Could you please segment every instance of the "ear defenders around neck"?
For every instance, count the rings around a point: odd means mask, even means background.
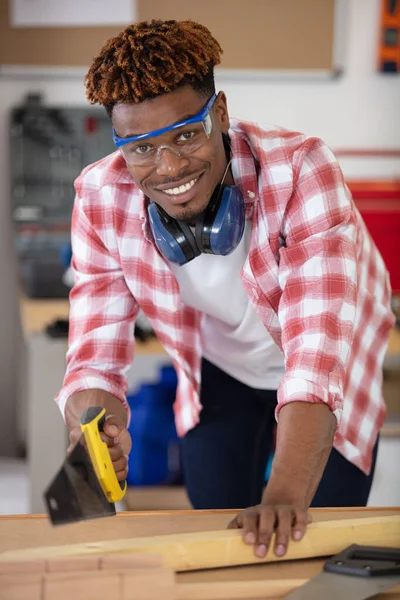
[[[243,196],[237,186],[224,186],[219,183],[205,211],[197,218],[194,230],[185,222],[173,219],[158,205],[152,201],[149,205],[148,210],[150,225],[157,248],[167,261],[177,264],[181,266],[203,253],[225,256],[234,251],[242,239],[245,223],[245,209]]]

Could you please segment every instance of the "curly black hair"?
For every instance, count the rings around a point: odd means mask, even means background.
[[[215,92],[214,73],[214,66],[220,63],[221,47],[205,26],[190,20],[185,21],[167,20],[153,20],[149,22],[140,22],[127,27],[117,36],[108,40],[94,60],[85,78],[86,94],[90,103],[103,105],[110,116],[116,103],[137,103],[172,91],[185,84],[191,84],[196,91],[203,95],[209,95]]]

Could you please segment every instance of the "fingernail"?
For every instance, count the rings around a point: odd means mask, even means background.
[[[111,425],[108,429],[110,435],[117,435],[118,433],[118,429],[115,425]]]
[[[114,438],[114,445],[115,445],[119,444],[119,440],[120,441],[118,437]]]
[[[263,558],[266,556],[267,550],[266,546],[264,545],[258,545],[256,549],[256,555],[261,558]]]
[[[255,544],[256,540],[254,533],[250,532],[246,534],[244,539],[245,543],[252,545]]]
[[[294,540],[298,541],[301,540],[301,539],[303,535],[301,531],[297,530],[294,533],[293,538],[294,536]]]
[[[285,546],[281,544],[280,544],[276,546],[275,550],[275,554],[278,556],[283,556],[285,553]]]
[[[125,457],[128,462],[129,460],[129,456],[126,454],[124,454],[124,458]]]

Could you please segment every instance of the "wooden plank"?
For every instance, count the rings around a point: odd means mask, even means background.
[[[115,517],[108,519],[97,519],[62,527],[53,527],[46,515],[33,514],[10,516],[0,516],[0,553],[8,551],[33,547],[54,546],[87,542],[91,542],[181,533],[191,533],[201,531],[225,530],[233,516],[237,514],[238,510],[223,510],[193,511],[135,512],[118,513]],[[313,522],[347,518],[361,518],[367,516],[387,516],[400,513],[400,507],[388,508],[376,508],[335,509],[312,509],[308,512],[312,518]]]
[[[282,560],[274,555],[271,549],[265,559],[256,558],[252,547],[243,543],[241,530],[228,530],[149,537],[149,538],[123,539],[75,544],[67,544],[63,546],[35,548],[4,553],[0,555],[0,562],[13,559],[36,559],[53,557],[113,553],[158,554],[163,556],[163,566],[172,568],[176,571],[182,571],[214,568]],[[397,546],[400,539],[400,514],[391,516],[355,518],[312,523],[308,528],[306,536],[299,542],[291,542],[284,560],[301,559],[319,556],[333,555],[352,543],[386,546]]]
[[[362,518],[368,514],[372,516],[385,516],[397,513],[400,514],[400,506],[382,506],[352,507],[338,507],[309,508],[309,514],[317,516],[317,520],[321,520],[328,521],[336,518],[341,519],[346,518],[350,514]],[[125,511],[119,512],[116,516],[117,519],[127,519],[133,522],[140,518],[152,516],[158,521],[160,517],[167,516],[173,520],[177,517],[188,516],[194,517],[198,522],[198,518],[211,517],[215,515],[226,516],[238,514],[239,509],[183,509],[178,511],[159,511],[155,514],[150,510],[144,510],[133,513],[130,511]],[[48,521],[48,515],[43,513],[29,513],[25,514],[6,515],[0,513],[0,522],[21,521]],[[95,524],[101,523],[103,528],[105,521],[93,520],[85,522]],[[113,521],[113,528],[115,525],[115,521]]]

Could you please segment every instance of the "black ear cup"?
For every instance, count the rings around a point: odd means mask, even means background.
[[[181,265],[200,255],[201,252],[196,242],[195,237],[190,228],[186,223],[178,221],[169,216],[160,206],[154,203],[150,203],[148,210],[150,224],[156,244],[159,250],[167,260],[177,263]]]

